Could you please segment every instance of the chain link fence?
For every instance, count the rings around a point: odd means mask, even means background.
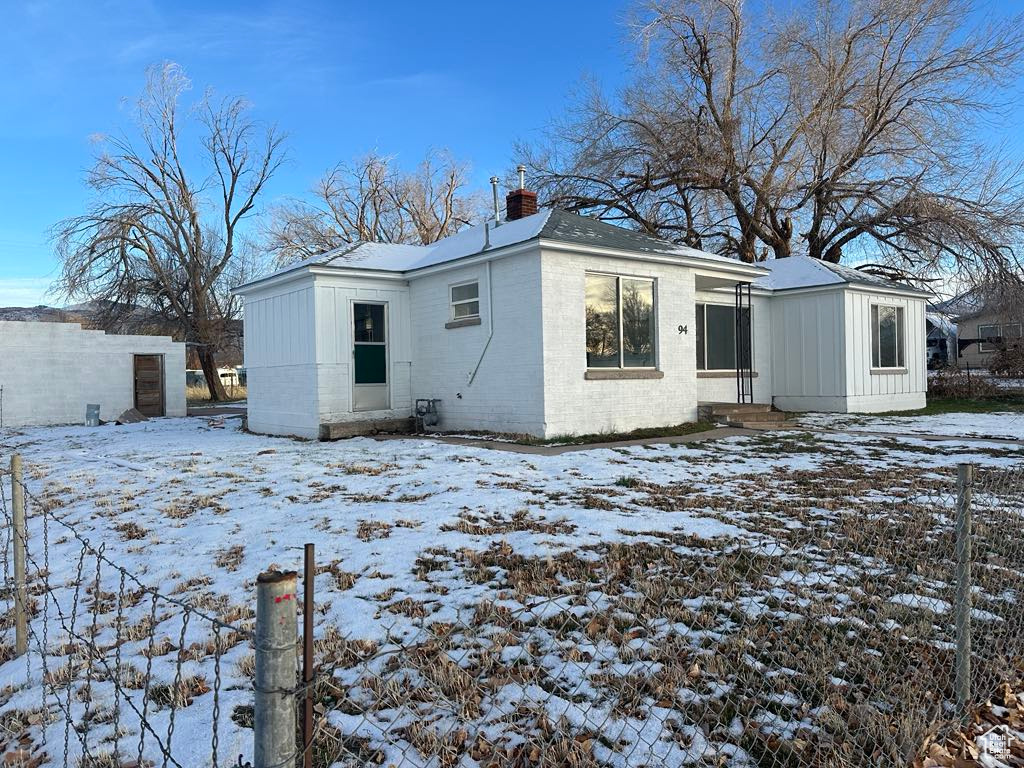
[[[250,701],[250,691],[225,696],[221,688],[221,663],[247,648],[252,632],[251,611],[241,615],[223,599],[212,598],[207,605],[197,606],[145,583],[106,555],[104,542],[92,542],[54,512],[53,498],[31,494],[17,469],[0,473],[0,511],[4,526],[3,589],[4,615],[0,662],[15,664],[23,660],[22,671],[5,675],[0,723],[0,748],[5,766],[79,765],[88,768],[224,765],[222,741],[233,728],[223,713]],[[51,576],[57,558],[71,564],[72,578],[56,579]],[[17,648],[16,627],[20,613],[25,616],[25,649]],[[23,556],[24,582],[15,579],[15,559]],[[23,534],[14,525],[18,516],[25,520]],[[193,700],[203,697],[205,706],[192,709]]]
[[[656,532],[645,543],[586,546],[576,553],[547,557],[522,556],[506,546],[459,553],[456,563],[424,556],[420,566],[442,593],[447,570],[461,566],[493,597],[443,618],[424,617],[418,604],[395,605],[390,609],[415,621],[396,621],[385,636],[368,638],[357,628],[332,630],[316,641],[321,669],[310,689],[317,704],[317,730],[309,746],[315,765],[378,766],[908,766],[932,744],[951,738],[971,709],[986,702],[1019,667],[1024,651],[1024,478],[1020,469],[978,471],[958,486],[952,471],[908,478],[898,497],[880,494],[857,471],[835,467],[833,484],[814,488],[815,505],[794,501],[781,517],[770,505],[706,499],[701,503],[736,509],[733,532],[713,539]],[[673,510],[672,492],[651,487],[651,502]],[[843,501],[851,492],[873,498],[867,506],[847,508]],[[786,480],[800,485],[800,472]]]
[[[581,543],[579,550],[546,556],[518,552],[500,539],[483,549],[423,551],[415,575],[439,598],[434,606],[408,599],[383,601],[373,623],[327,627],[312,642],[316,671],[311,682],[300,683],[290,639],[259,646],[260,628],[218,596],[195,606],[144,584],[49,510],[47,498],[27,495],[29,646],[22,685],[0,710],[6,749],[25,749],[25,764],[116,766],[223,764],[223,744],[255,726],[257,743],[266,744],[267,713],[259,707],[280,707],[277,750],[262,750],[255,766],[442,766],[854,766],[909,765],[931,745],[951,740],[968,717],[1019,672],[1024,650],[1024,470],[1015,468],[933,471],[903,475],[835,464],[825,485],[820,473],[793,471],[773,479],[783,490],[772,498],[697,496],[685,484],[659,486],[631,476],[617,482],[656,510],[713,509],[722,525],[716,536],[657,530],[629,542]],[[254,679],[273,651],[294,686],[221,690],[221,664],[235,663],[255,643]],[[465,605],[444,602],[455,575],[477,586],[477,598]],[[75,557],[74,579],[52,582],[48,557]],[[304,736],[297,716],[307,695],[313,702],[311,737]],[[13,619],[6,620],[0,660],[12,659]],[[15,589],[5,554],[3,597],[10,609]],[[342,581],[344,564],[333,563],[319,573]],[[11,523],[8,497],[0,496],[5,523]],[[235,752],[250,754],[251,735]]]

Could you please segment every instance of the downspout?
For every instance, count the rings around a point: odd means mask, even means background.
[[[472,385],[477,374],[491,342],[494,327],[493,322],[493,302],[492,279],[492,260],[486,261],[486,276],[488,296],[487,301],[488,333],[486,340],[477,362],[469,376],[467,385]]]

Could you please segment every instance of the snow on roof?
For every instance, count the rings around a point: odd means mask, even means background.
[[[825,268],[819,260],[804,256],[792,256],[787,258],[765,261],[761,265],[770,270],[770,274],[755,281],[753,287],[771,290],[782,290],[844,283],[845,281],[832,271]]]
[[[288,266],[255,282],[311,267],[321,267],[405,273],[445,263],[538,238],[632,252],[672,256],[752,268],[762,266],[744,264],[734,259],[704,252],[591,218],[555,209],[546,209],[536,214],[497,225],[491,222],[466,228],[431,245],[416,245],[361,242],[352,243]]]
[[[934,327],[946,335],[956,335],[958,328],[956,323],[947,315],[940,312],[926,311],[926,319]]]
[[[769,275],[754,281],[753,286],[773,291],[846,284],[855,284],[921,294],[927,293],[909,285],[898,283],[852,268],[800,255],[779,259],[773,259],[759,264],[770,271]]]

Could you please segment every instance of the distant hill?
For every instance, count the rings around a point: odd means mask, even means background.
[[[95,314],[94,310],[83,304],[65,308],[58,308],[41,305],[33,307],[0,307],[0,320],[7,321],[46,322],[73,322],[87,325]]]

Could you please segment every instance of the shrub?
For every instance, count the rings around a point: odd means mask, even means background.
[[[1024,378],[1024,349],[1019,345],[1015,344],[1007,346],[1002,346],[994,353],[989,365],[990,374],[1010,378]]]
[[[999,388],[987,378],[978,373],[956,368],[944,368],[935,372],[929,377],[928,390],[929,396],[943,398],[963,398],[996,396],[1000,394]]]

